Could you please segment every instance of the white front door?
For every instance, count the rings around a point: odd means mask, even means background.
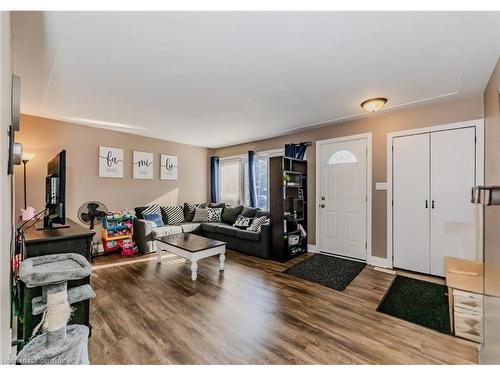
[[[367,171],[367,138],[358,139],[319,144],[319,166],[318,170],[320,187],[319,192],[319,231],[319,251],[365,260],[367,256]]]

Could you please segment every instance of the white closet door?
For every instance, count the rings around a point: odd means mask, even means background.
[[[431,208],[431,258],[430,274],[444,276],[444,256],[450,256],[476,260],[475,221],[474,206],[470,201],[471,187],[475,185],[475,127],[431,133]]]
[[[393,154],[393,241],[394,267],[425,273],[429,273],[430,265],[429,242],[429,223],[430,207],[429,203],[430,171],[430,161],[429,157],[430,139],[429,133],[393,138],[394,149]]]

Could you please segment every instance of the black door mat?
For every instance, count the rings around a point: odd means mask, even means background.
[[[366,265],[365,263],[336,257],[319,254],[316,254],[282,272],[289,275],[304,279],[342,292],[362,270]]]
[[[442,333],[451,335],[447,286],[397,275],[378,307],[377,311],[432,329]]]

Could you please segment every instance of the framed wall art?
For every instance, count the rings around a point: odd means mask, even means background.
[[[133,151],[133,179],[153,179],[153,153],[144,152],[138,151]]]
[[[99,177],[112,178],[123,178],[123,167],[124,163],[123,154],[123,149],[114,148],[105,146],[99,146]]]
[[[178,159],[176,155],[160,154],[160,180],[177,180],[178,164]]]

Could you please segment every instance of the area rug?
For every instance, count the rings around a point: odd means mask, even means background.
[[[451,334],[449,312],[449,308],[447,290],[447,286],[397,275],[395,279],[379,305],[377,311],[429,328],[447,334]]]
[[[299,263],[284,271],[284,273],[322,285],[336,290],[343,291],[362,270],[366,265],[365,263],[321,254],[316,254],[311,257]]]

